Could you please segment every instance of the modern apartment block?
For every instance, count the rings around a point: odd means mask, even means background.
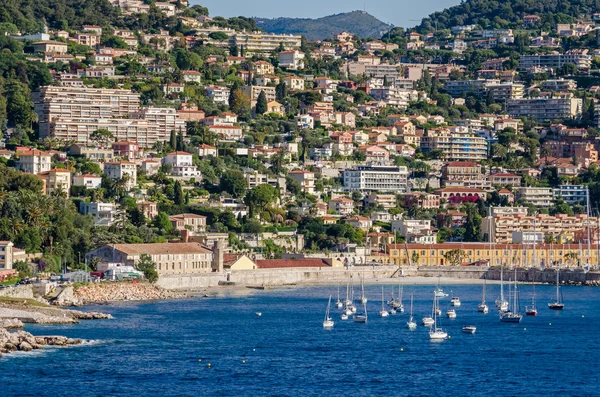
[[[533,118],[538,121],[549,121],[554,119],[573,118],[582,114],[582,99],[570,97],[544,97],[542,98],[529,98],[509,99],[507,102],[507,112],[513,117],[527,116]]]
[[[445,160],[454,161],[478,161],[486,158],[488,154],[488,145],[485,138],[448,132],[427,136],[421,137],[421,148],[424,152],[428,152],[436,150],[440,150],[443,154]]]
[[[562,67],[565,63],[572,63],[576,65],[579,70],[588,70],[591,66],[592,56],[587,54],[587,50],[573,50],[565,52],[564,54],[527,55],[521,56],[519,62],[519,70],[525,70],[536,67],[558,68]]]
[[[356,168],[344,171],[343,176],[344,189],[351,191],[357,190],[360,191],[377,191],[386,192],[403,193],[408,190],[408,169],[404,166],[395,167],[375,166],[360,166]]]
[[[141,147],[151,147],[155,142],[168,140],[172,130],[185,132],[185,122],[178,118],[176,110],[171,108],[140,107],[139,95],[133,93],[129,90],[111,89],[97,89],[82,87],[63,87],[47,86],[41,88],[39,92],[32,94],[36,112],[40,122],[40,138],[52,137],[66,141],[70,140],[78,143],[89,144],[91,134],[99,129],[105,129],[109,131],[119,140],[131,141],[136,142]]]
[[[527,203],[535,205],[537,207],[549,207],[553,205],[554,196],[553,189],[549,188],[537,187],[522,187],[517,190],[516,195],[516,199],[521,201],[521,199]]]
[[[560,185],[559,187],[554,189],[554,197],[558,199],[559,198],[568,203],[572,204],[581,202],[585,203],[587,200],[587,187],[582,185]]]
[[[270,53],[278,49],[282,45],[287,50],[292,50],[299,49],[301,45],[301,36],[299,35],[278,34],[259,32],[236,32],[234,35],[230,36],[229,43],[230,47],[236,46],[240,49],[242,48],[246,51],[251,52],[266,53]]]

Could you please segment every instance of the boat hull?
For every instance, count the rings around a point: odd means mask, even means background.
[[[564,304],[558,303],[549,303],[548,305],[549,309],[554,310],[563,310],[564,308]]]
[[[500,317],[500,321],[502,322],[509,323],[520,323],[522,320],[522,316],[518,315],[520,316],[504,316]]]

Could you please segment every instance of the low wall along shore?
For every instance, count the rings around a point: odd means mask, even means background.
[[[414,276],[431,277],[434,284],[437,277],[470,280],[484,279],[493,280],[500,280],[500,268],[476,267],[423,267],[373,266],[347,268],[298,268],[264,269],[241,271],[236,271],[229,273],[215,273],[192,275],[175,275],[161,276],[158,282],[159,286],[166,289],[193,289],[214,287],[226,283],[232,283],[236,285],[257,286],[273,286],[299,284],[334,284],[346,282],[351,275],[355,279],[375,280],[402,276],[409,277]],[[521,282],[531,282],[554,283],[557,275],[553,269],[517,269],[517,279]],[[561,282],[572,284],[587,284],[600,282],[600,272],[587,272],[579,270],[561,270],[560,277]],[[514,271],[504,270],[504,280],[514,279]]]

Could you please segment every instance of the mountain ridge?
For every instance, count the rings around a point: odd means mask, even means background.
[[[372,37],[379,38],[392,27],[364,11],[357,10],[349,12],[330,15],[318,18],[302,18],[280,17],[275,19],[254,17],[258,27],[269,33],[288,34],[298,34],[306,36],[310,40],[319,40],[332,37],[334,34],[345,31],[355,34],[362,38],[367,37]]]

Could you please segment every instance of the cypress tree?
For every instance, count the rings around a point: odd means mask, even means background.
[[[257,99],[256,110],[256,114],[262,114],[266,113],[268,108],[267,103],[266,95],[264,91],[261,91]]]

